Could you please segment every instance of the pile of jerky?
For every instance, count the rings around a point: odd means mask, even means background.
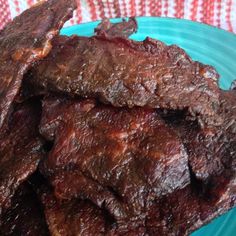
[[[213,67],[192,60],[182,49],[175,45],[168,46],[160,41],[149,38],[139,42],[127,38],[137,30],[137,23],[134,18],[113,25],[107,18],[103,20],[95,30],[95,35],[91,37],[68,36],[59,36],[59,32],[64,23],[71,17],[76,6],[73,0],[48,0],[34,6],[17,17],[0,32],[0,235],[35,235],[72,236],[79,235],[180,236],[187,235],[229,209],[236,205],[236,92],[233,88],[229,91],[224,91],[218,88],[219,75]]]

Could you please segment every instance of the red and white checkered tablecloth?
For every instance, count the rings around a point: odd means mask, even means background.
[[[135,16],[164,16],[189,19],[196,21],[202,22],[222,28],[236,33],[236,0],[77,0],[78,4],[78,8],[74,15],[73,19],[68,22],[67,25],[98,20],[105,17],[112,18],[116,17]],[[3,28],[6,23],[39,0],[0,0],[0,29]]]

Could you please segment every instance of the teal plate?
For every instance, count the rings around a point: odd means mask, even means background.
[[[214,66],[217,70],[221,77],[220,80],[220,87],[223,89],[229,89],[232,81],[236,79],[236,35],[220,29],[203,24],[186,20],[169,18],[147,17],[137,17],[138,25],[138,32],[130,37],[135,40],[142,40],[148,36],[163,41],[168,44],[176,44],[186,50],[189,55],[195,60]],[[190,236],[232,236],[236,235],[236,208],[214,220],[209,224],[195,232]],[[76,34],[84,36],[89,36],[93,35],[93,31],[99,22],[92,22],[73,26],[62,29],[61,34],[68,35]],[[119,22],[121,19],[113,19],[112,22]]]

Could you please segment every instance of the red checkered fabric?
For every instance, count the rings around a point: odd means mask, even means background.
[[[9,1],[1,0],[0,1],[0,29],[9,21],[11,20],[11,16],[10,9],[8,2]]]
[[[107,17],[109,18],[131,16],[160,16],[190,19],[219,27],[236,33],[236,0],[77,0],[78,4],[78,8],[73,18],[66,24],[69,25],[98,20]],[[0,0],[0,29],[3,28],[6,23],[39,0]]]

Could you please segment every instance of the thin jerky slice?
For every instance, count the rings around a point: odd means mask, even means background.
[[[5,119],[9,113],[10,107],[20,88],[23,76],[29,67],[36,61],[46,56],[51,49],[51,41],[54,36],[58,34],[61,27],[63,26],[64,22],[70,18],[75,7],[75,4],[73,0],[48,0],[50,1],[40,3],[27,10],[17,17],[0,32],[0,50],[1,54],[0,59],[0,128],[3,124]]]
[[[208,223],[214,218],[221,215],[236,205],[236,184],[235,177],[230,170],[231,174],[226,172],[221,176],[213,178],[211,183],[205,193],[196,187],[196,183],[191,186],[189,186],[184,189],[178,190],[168,196],[165,196],[160,200],[154,203],[150,210],[146,223],[148,235],[152,236],[157,235],[180,236],[185,236],[190,235],[190,233]]]
[[[0,234],[3,236],[27,236],[25,235],[34,236],[45,236],[49,235],[49,234],[43,211],[42,211],[40,202],[38,201],[37,196],[30,187],[27,183],[23,183],[19,188],[14,196],[12,201],[12,205],[3,215],[1,219],[0,226]]]
[[[47,222],[50,232],[51,236],[73,236],[77,235],[84,236],[91,236],[96,235],[100,236],[105,235],[106,226],[105,217],[102,212],[102,210],[98,208],[88,201],[77,200],[65,201],[60,201],[54,197],[54,196],[51,192],[47,190],[41,194],[42,203],[44,207],[44,211]]]
[[[122,38],[111,38],[104,36],[98,36],[89,38],[73,36],[73,37],[58,38],[53,41],[53,49],[47,58],[43,60],[34,67],[28,75],[32,83],[36,88],[40,88],[46,92],[50,91],[61,92],[71,96],[77,95],[88,98],[97,98],[104,103],[109,103],[117,107],[122,107],[147,106],[151,108],[155,108],[178,109],[182,110],[187,109],[192,116],[197,116],[200,124],[221,124],[222,120],[216,115],[219,108],[219,89],[217,85],[218,73],[211,67],[191,60],[189,56],[180,48],[174,45],[168,46],[161,42],[153,39],[148,38],[142,42],[137,42]]]
[[[126,21],[125,19],[122,19],[122,22],[115,23],[111,23],[111,21],[107,18],[103,19],[101,23],[96,27],[94,31],[96,35],[101,35],[106,34],[107,36],[114,37],[123,37],[127,38],[134,33],[138,32],[137,31],[137,22],[133,16]]]
[[[0,209],[8,207],[10,205],[11,199],[19,185],[30,175],[35,171],[41,158],[43,157],[42,149],[43,143],[39,137],[38,130],[38,126],[41,113],[40,106],[37,102],[31,102],[20,105],[13,114],[6,130],[2,129],[0,135]]]
[[[184,148],[174,131],[166,126],[155,110],[140,108],[127,109],[95,104],[92,100],[86,100],[82,101],[51,97],[46,99],[43,103],[43,114],[40,129],[45,138],[51,141],[55,140],[54,146],[45,162],[43,172],[51,181],[55,189],[55,194],[62,199],[70,199],[74,197],[88,198],[100,207],[104,206],[118,221],[124,221],[133,218],[137,221],[144,220],[146,207],[150,199],[164,195],[189,184],[189,172],[187,158]]]
[[[222,125],[214,129],[210,129],[206,128],[202,129],[194,122],[190,122],[180,118],[180,123],[176,122],[177,118],[174,116],[175,121],[170,123],[178,132],[183,141],[188,152],[189,158],[189,163],[196,177],[201,180],[206,180],[210,178],[214,175],[219,175],[226,169],[231,168],[236,157],[236,93],[233,91],[222,91],[220,97],[221,102],[220,111],[223,121]]]

